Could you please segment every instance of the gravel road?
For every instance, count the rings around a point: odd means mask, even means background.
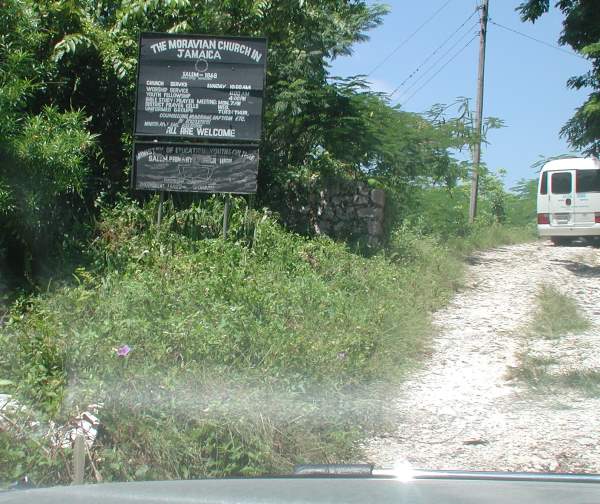
[[[470,259],[465,287],[446,308],[435,313],[433,319],[439,333],[435,339],[429,361],[402,386],[393,406],[397,430],[368,441],[364,449],[369,461],[381,468],[403,462],[422,469],[600,472],[600,398],[592,398],[572,389],[540,393],[518,379],[510,379],[510,369],[519,365],[519,355],[527,348],[537,355],[552,356],[561,360],[557,372],[575,369],[600,369],[600,249],[584,246],[555,247],[548,241],[502,247],[480,253]],[[558,340],[539,340],[532,345],[522,331],[533,315],[536,294],[542,283],[551,284],[560,291],[576,299],[582,311],[592,323],[592,329],[582,334],[570,334]]]

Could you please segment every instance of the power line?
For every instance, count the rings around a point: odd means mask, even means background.
[[[443,47],[457,34],[476,13],[477,11],[476,9],[472,14],[459,25],[450,35],[411,72],[389,95],[391,97],[409,80],[416,74],[420,71],[423,66]]]
[[[371,75],[385,63],[398,51],[405,45],[430,22],[453,0],[448,0],[439,8],[428,18],[413,32],[405,39],[394,49],[378,64],[367,74],[367,77]]]
[[[509,27],[505,26],[490,19],[489,23],[526,38],[539,43],[553,49],[564,53],[573,56],[589,61],[586,58],[572,51],[564,49],[560,47],[542,40],[536,38],[524,33]]]
[[[409,93],[419,82],[428,75],[449,55],[468,35],[472,33],[470,28],[458,39],[437,59],[434,62],[431,66],[414,81],[405,89],[405,94]],[[390,94],[390,96],[399,89],[398,87],[395,91]]]
[[[404,106],[409,101],[421,90],[426,86],[440,73],[444,70],[444,68],[457,58],[479,35],[475,35],[457,52],[443,65],[424,83],[409,96],[402,104]]]
[[[435,74],[434,74],[421,86],[416,90],[402,103],[402,106],[406,105],[415,95],[432,81],[437,75],[443,71],[443,69],[458,57],[479,35],[475,35],[457,52],[442,66],[438,70]]]
[[[450,53],[471,33],[471,29],[469,29],[446,50],[439,58],[435,60],[431,66],[406,88],[406,92],[410,91],[417,84],[433,70],[435,70],[436,66]],[[408,79],[407,79],[391,92],[389,96],[392,97],[404,84]]]

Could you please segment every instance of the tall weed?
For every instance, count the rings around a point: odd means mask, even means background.
[[[385,420],[387,391],[422,360],[431,338],[430,313],[448,301],[461,277],[460,253],[407,225],[393,233],[388,249],[368,258],[353,253],[343,244],[324,238],[309,239],[283,230],[267,212],[251,210],[242,200],[234,200],[229,239],[220,238],[222,200],[213,198],[181,210],[168,203],[162,226],[156,227],[156,199],[143,206],[125,200],[103,212],[90,253],[90,267],[77,269],[72,281],[14,306],[0,336],[5,351],[0,357],[0,377],[12,382],[5,388],[27,407],[35,422],[64,424],[90,403],[101,403],[99,436],[90,455],[92,461],[87,480],[129,480],[282,473],[298,462],[352,461],[357,455],[356,440]],[[68,453],[52,448],[45,437],[13,454],[7,431],[0,440],[0,457],[18,458],[22,463],[1,469],[0,480],[8,481],[27,473],[41,483],[69,482]],[[21,438],[40,439],[33,422],[21,418]],[[131,352],[120,357],[117,350],[127,345]],[[471,247],[493,242],[473,239]]]
[[[242,204],[234,205],[229,240],[219,237],[220,202],[216,200],[181,211],[168,207],[160,230],[154,221],[156,201],[144,207],[125,201],[104,212],[91,254],[92,267],[76,269],[73,283],[59,286],[14,308],[4,330],[5,353],[0,359],[1,374],[17,385],[10,390],[40,418],[63,423],[89,403],[103,402],[101,435],[93,455],[98,470],[105,479],[171,478],[279,472],[300,461],[350,460],[359,431],[371,425],[383,403],[376,391],[395,382],[418,362],[430,337],[429,312],[450,296],[452,285],[443,250],[424,240],[419,253],[408,258],[398,238],[398,253],[365,258],[326,238],[308,239],[284,230],[266,213],[249,210]],[[126,357],[119,357],[116,350],[126,344],[132,349]],[[66,471],[52,469],[55,478],[65,482]],[[50,477],[41,467],[34,467],[42,481]]]

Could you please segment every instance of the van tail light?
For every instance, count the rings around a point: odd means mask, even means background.
[[[600,212],[596,212],[595,215],[595,223],[600,224]]]
[[[547,213],[538,213],[537,216],[537,223],[540,224],[550,224],[549,214]],[[598,219],[600,215],[600,213],[599,213],[597,214],[596,215],[596,222],[599,222]]]

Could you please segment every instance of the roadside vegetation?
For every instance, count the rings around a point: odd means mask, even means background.
[[[566,372],[556,373],[555,368],[560,365],[560,361],[551,357],[532,356],[525,353],[521,355],[521,363],[520,367],[512,371],[509,376],[512,378],[518,378],[524,380],[532,389],[538,393],[545,394],[549,392],[559,395],[562,391],[571,389],[592,397],[598,397],[600,394],[600,373],[593,370],[571,370]]]
[[[541,286],[537,298],[536,307],[533,318],[529,325],[525,330],[525,336],[528,340],[524,351],[520,353],[520,365],[509,373],[509,377],[523,380],[534,390],[541,393],[568,388],[574,389],[590,395],[597,395],[600,391],[600,373],[593,371],[581,370],[557,371],[561,364],[559,360],[551,356],[538,355],[531,350],[530,345],[535,339],[558,340],[570,334],[584,332],[591,327],[589,320],[582,314],[574,299],[560,292],[552,286],[546,284]]]
[[[294,463],[357,460],[356,441],[385,421],[385,393],[425,357],[431,335],[429,314],[448,300],[461,280],[463,250],[452,250],[435,238],[404,227],[394,232],[386,249],[366,259],[328,238],[309,239],[286,231],[266,212],[247,212],[241,201],[233,214],[230,240],[219,239],[220,201],[216,198],[204,205],[204,217],[196,220],[196,230],[181,231],[192,212],[201,213],[201,206],[171,213],[160,232],[153,223],[155,203],[142,208],[128,199],[103,212],[87,265],[74,270],[71,280],[59,282],[40,294],[23,298],[13,306],[1,336],[0,376],[6,379],[2,388],[28,407],[12,419],[21,426],[18,432],[0,432],[3,481],[13,481],[26,474],[40,485],[71,481],[68,450],[58,449],[46,435],[50,424],[65,425],[91,404],[101,404],[99,437],[89,455],[87,481],[135,480],[277,473],[289,471]],[[486,244],[497,244],[521,238],[499,226],[484,230]],[[477,230],[465,242],[478,243]],[[203,240],[189,238],[194,233],[205,234]],[[118,351],[126,345],[129,351],[124,357]]]
[[[524,181],[511,193],[504,187],[501,174],[482,168],[478,221],[467,224],[470,164],[462,159],[476,141],[468,101],[436,106],[426,115],[405,112],[368,88],[362,78],[336,79],[328,74],[328,60],[350,52],[383,17],[387,9],[374,3],[328,0],[303,8],[304,2],[289,2],[272,9],[229,2],[196,5],[193,1],[53,2],[6,0],[0,13],[0,343],[0,393],[10,395],[0,418],[0,483],[7,484],[27,475],[37,486],[71,482],[71,452],[59,441],[79,413],[94,410],[100,422],[96,439],[87,452],[86,482],[283,473],[295,463],[353,461],[359,456],[357,441],[385,421],[386,388],[396,384],[426,357],[431,336],[430,313],[445,304],[461,281],[464,258],[476,250],[533,238],[535,184]],[[269,66],[258,195],[234,198],[228,238],[221,238],[223,197],[179,195],[168,197],[162,227],[155,225],[158,196],[132,192],[128,186],[137,41],[139,30],[259,35],[269,37]],[[309,184],[337,179],[358,182],[386,190],[386,239],[378,246],[364,247],[352,242],[292,231],[285,214]],[[500,120],[486,117],[485,130],[501,126]]]
[[[536,336],[547,339],[557,339],[565,335],[570,332],[582,332],[586,330],[590,327],[590,323],[581,312],[574,299],[560,292],[552,286],[546,284],[541,286],[537,299],[536,309],[533,320],[531,323],[531,333]]]

